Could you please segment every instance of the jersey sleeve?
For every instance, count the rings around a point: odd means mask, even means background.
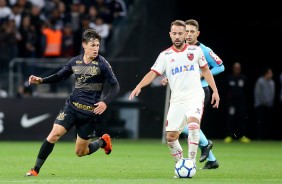
[[[114,84],[118,83],[117,79],[114,73],[110,64],[104,59],[103,66],[102,71],[103,69],[103,73],[105,77],[105,78],[109,84]]]
[[[57,74],[60,78],[65,79],[69,77],[69,76],[73,74],[73,72],[72,68],[73,64],[75,61],[75,59],[73,58],[67,62]]]
[[[198,62],[200,67],[202,68],[203,67],[208,64],[207,63],[207,62],[203,52],[200,48],[199,46],[198,48],[197,51],[198,49],[199,58]]]
[[[201,48],[203,51],[206,59],[210,68],[212,75],[216,75],[224,71],[225,69],[224,64],[223,66],[223,62],[219,56],[213,52],[213,50],[208,47],[204,46],[201,47]]]
[[[165,56],[163,51],[162,53],[160,53],[157,59],[154,64],[151,68],[151,70],[155,72],[159,75],[162,75],[164,73],[165,69]]]
[[[205,56],[209,64],[213,67],[218,66],[223,64],[223,63],[220,57],[213,52],[214,51],[209,48],[207,48],[208,50],[206,52]]]

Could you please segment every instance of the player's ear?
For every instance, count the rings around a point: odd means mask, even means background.
[[[172,32],[169,32],[169,35],[172,40],[173,36]]]
[[[82,46],[85,50],[86,44],[85,42],[82,42]]]

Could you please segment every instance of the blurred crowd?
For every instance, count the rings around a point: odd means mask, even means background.
[[[9,63],[12,58],[19,57],[27,58],[40,57],[56,58],[57,57],[71,57],[81,53],[81,36],[83,31],[88,28],[96,29],[102,35],[102,42],[100,48],[101,54],[106,54],[106,45],[115,25],[119,23],[127,14],[127,9],[128,5],[122,0],[0,0],[0,65],[1,71],[7,71]]]

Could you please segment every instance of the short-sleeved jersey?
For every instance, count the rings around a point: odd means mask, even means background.
[[[111,85],[118,83],[116,76],[113,72],[111,67],[104,57],[100,56],[96,57],[93,61],[87,64],[83,61],[83,55],[79,55],[69,60],[69,62],[56,74],[63,79],[67,78],[74,73],[75,77],[75,86],[73,91],[68,100],[69,104],[74,108],[79,111],[84,113],[91,114],[91,112],[75,107],[72,102],[73,102],[88,106],[94,106],[95,103],[99,102],[101,97],[105,81],[106,81]]]
[[[186,45],[180,52],[171,47],[164,51],[160,53],[157,59],[154,64],[150,69],[155,72],[159,75],[166,74],[171,91],[171,97],[170,102],[185,102],[190,99],[194,97],[199,95],[203,96],[204,94],[200,79],[200,67],[203,67],[208,64],[200,47],[193,45]]]
[[[212,74],[215,75],[224,71],[223,63],[221,59],[213,52],[213,50],[203,44],[199,42],[198,41],[195,45],[199,46],[202,50],[207,61],[209,68],[211,68],[213,69]],[[208,85],[207,81],[203,78],[201,80],[202,84],[202,88],[203,87],[209,86]],[[221,66],[223,67],[220,67]]]

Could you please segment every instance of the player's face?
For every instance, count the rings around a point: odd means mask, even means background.
[[[98,55],[100,43],[98,39],[94,39],[96,40],[90,40],[87,44],[85,43],[81,44],[83,45],[85,55],[89,58],[93,59],[97,57]]]
[[[187,34],[186,41],[189,45],[193,45],[196,44],[197,40],[197,36],[198,37],[200,32],[197,30],[195,26],[191,25],[186,25],[186,32]]]
[[[170,36],[170,37],[175,48],[178,49],[178,50],[183,48],[185,44],[185,39],[186,35],[185,28],[182,26],[178,26],[174,25],[171,27]]]

